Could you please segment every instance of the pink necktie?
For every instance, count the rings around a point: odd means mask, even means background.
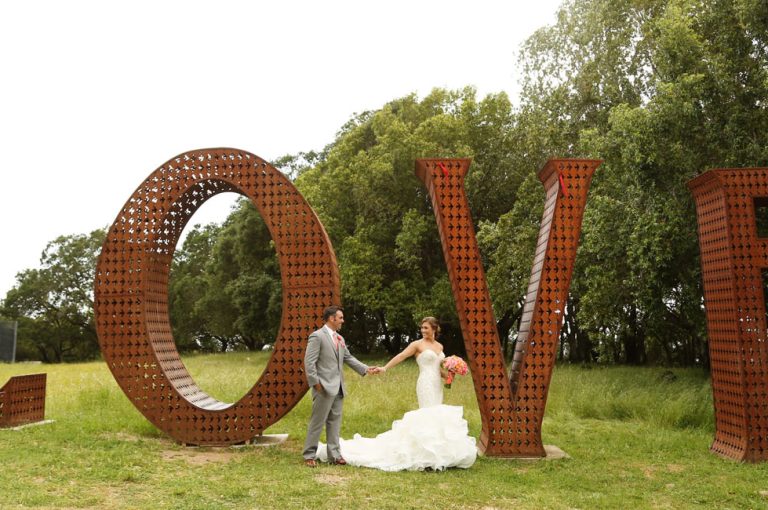
[[[334,341],[336,349],[338,350],[341,339],[340,335],[336,334],[334,336]]]

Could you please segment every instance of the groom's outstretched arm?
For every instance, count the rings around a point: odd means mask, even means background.
[[[319,357],[320,347],[320,339],[317,334],[313,333],[309,337],[304,359],[305,374],[310,388],[320,383],[317,371],[317,362]]]
[[[364,376],[368,373],[369,367],[365,364],[361,362],[356,358],[345,348],[344,351],[344,362],[354,370],[361,375]]]

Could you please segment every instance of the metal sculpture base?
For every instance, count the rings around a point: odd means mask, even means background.
[[[220,445],[201,445],[189,443],[179,443],[180,445],[190,449],[207,448],[220,448],[224,449],[229,448],[264,447],[271,446],[275,446],[283,443],[288,439],[289,435],[287,434],[261,434],[250,439],[244,442],[228,445],[224,444]]]
[[[544,445],[545,457],[511,457],[518,460],[533,461],[548,460],[558,460],[568,458],[572,458],[568,454],[558,447],[554,445]]]
[[[513,455],[507,456],[503,456],[493,455],[493,457],[502,460],[544,461],[557,460],[568,458],[572,458],[568,454],[557,446],[553,445],[543,445],[544,455],[542,456],[517,456]],[[484,456],[486,455],[482,454],[480,455]]]
[[[259,447],[266,447],[279,445],[284,443],[288,439],[289,435],[287,434],[264,434],[255,437],[246,443],[238,445],[233,445],[232,448]]]
[[[55,422],[55,420],[43,420],[45,421],[34,422],[8,428],[0,428],[0,430],[17,431],[32,427],[43,425],[51,424]]]

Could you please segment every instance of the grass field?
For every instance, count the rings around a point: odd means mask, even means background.
[[[322,465],[314,471],[302,466],[300,452],[310,408],[308,396],[267,433],[289,433],[288,442],[269,448],[187,448],[177,445],[143,418],[122,393],[103,362],[61,365],[0,365],[0,385],[13,375],[48,372],[47,417],[56,423],[16,431],[0,429],[0,508],[171,508],[175,509],[240,508],[516,508],[768,508],[768,465],[741,464],[719,458],[708,451],[714,432],[710,384],[706,374],[697,369],[555,367],[543,430],[544,442],[562,448],[571,458],[557,461],[529,461],[480,458],[470,470],[386,473],[368,469]],[[350,437],[355,431],[370,436],[388,429],[391,421],[417,405],[414,386],[418,368],[410,361],[380,376],[362,378],[347,372],[350,394],[346,402],[342,437]],[[256,381],[268,358],[262,353],[193,356],[184,360],[200,386],[221,400],[235,401]],[[470,376],[458,379],[446,394],[446,403],[463,405],[472,435],[478,436],[481,424]]]

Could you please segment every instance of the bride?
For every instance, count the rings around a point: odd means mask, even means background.
[[[391,429],[373,438],[362,437],[357,433],[352,440],[341,439],[340,443],[342,455],[349,465],[370,467],[388,471],[433,469],[440,470],[451,467],[469,468],[474,462],[477,454],[475,438],[469,436],[467,422],[463,418],[463,407],[442,404],[443,392],[441,363],[445,357],[442,345],[435,339],[439,333],[438,320],[432,317],[425,317],[421,323],[422,339],[414,341],[378,371],[382,373],[414,355],[420,372],[416,385],[419,409],[405,413],[402,419],[394,421]],[[326,448],[318,448],[318,459],[325,462]]]

